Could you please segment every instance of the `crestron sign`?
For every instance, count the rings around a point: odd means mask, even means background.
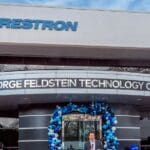
[[[23,79],[5,80],[0,80],[0,90],[22,89],[38,89],[57,88],[79,88],[98,89],[113,89],[130,90],[149,91],[150,91],[150,82],[145,81],[127,80],[112,79],[88,78],[40,78],[36,79],[32,78],[34,79]]]
[[[0,28],[4,28],[4,27],[8,29],[27,29],[25,30],[29,29],[40,30],[38,29],[42,30],[46,30],[63,31],[75,31],[73,32],[77,31],[78,26],[78,22],[76,21],[72,22],[74,21],[70,21],[56,20],[57,21],[51,20],[40,20],[24,19],[16,19],[4,18],[0,18]]]

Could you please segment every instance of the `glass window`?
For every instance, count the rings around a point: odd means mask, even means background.
[[[63,122],[62,126],[62,130],[63,148],[65,150],[83,150],[84,146],[84,144],[88,139],[88,135],[89,131],[95,131],[96,137],[97,139],[101,138],[102,133],[101,132],[101,124],[102,124],[101,120],[101,116],[93,116],[86,114],[70,114],[68,115],[64,115],[63,118],[62,122]]]

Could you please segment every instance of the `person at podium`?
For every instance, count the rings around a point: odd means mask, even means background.
[[[86,142],[84,146],[84,150],[103,150],[103,145],[101,140],[96,140],[95,136],[95,132],[91,131],[90,131],[88,135],[88,140],[89,138],[88,142]]]

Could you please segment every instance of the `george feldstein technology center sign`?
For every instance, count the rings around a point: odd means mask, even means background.
[[[77,95],[81,94],[85,95],[96,94],[122,95],[143,96],[150,96],[150,76],[147,74],[129,73],[105,71],[100,71],[74,70],[43,70],[39,71],[28,71],[8,72],[0,73],[0,94],[1,96],[6,95],[22,95],[31,94],[35,95],[42,94],[50,94],[54,95],[63,94],[77,94]]]
[[[43,89],[62,88],[73,88],[80,89],[84,88],[93,89],[111,89],[130,90],[149,91],[150,91],[150,82],[144,81],[128,80],[114,79],[110,79],[92,78],[40,78],[36,79],[32,78],[33,79],[20,79],[2,80],[0,82],[0,90],[22,89]]]

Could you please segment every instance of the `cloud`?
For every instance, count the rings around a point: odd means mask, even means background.
[[[150,11],[150,0],[1,0],[0,3],[10,3],[12,4],[19,3],[25,4],[38,5],[56,6],[71,7],[90,8],[95,9],[100,9],[123,10],[128,10],[145,11]]]

